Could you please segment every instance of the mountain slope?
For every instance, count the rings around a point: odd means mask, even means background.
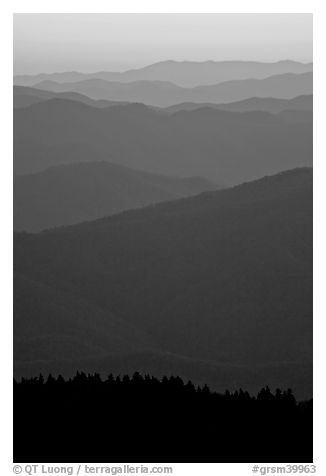
[[[108,311],[153,337],[161,349],[198,359],[237,364],[270,364],[274,362],[312,362],[312,169],[297,169],[226,190],[206,193],[199,196],[161,204],[137,211],[127,212],[105,219],[34,235],[16,234],[14,240],[15,271],[28,278],[78,296],[104,311]]]
[[[84,95],[73,92],[69,92],[55,93],[50,91],[37,89],[35,88],[19,86],[13,86],[13,107],[16,108],[27,107],[34,104],[56,98],[61,99],[65,99],[74,101],[78,101],[82,103],[90,106],[102,108],[125,104],[120,102],[101,100],[94,100]]]
[[[312,71],[312,63],[305,64],[293,61],[281,61],[273,63],[268,63],[248,61],[222,61],[218,62],[212,61],[196,62],[184,61],[180,62],[174,61],[165,61],[153,64],[142,68],[120,72],[103,72],[89,73],[67,72],[61,73],[18,76],[15,76],[14,81],[16,85],[32,86],[41,81],[47,80],[51,80],[59,82],[74,82],[92,78],[101,79],[108,81],[129,82],[143,80],[147,80],[151,81],[160,80],[172,82],[180,86],[189,87],[194,87],[200,85],[207,85],[237,79],[261,79],[272,75],[290,73],[302,73]]]
[[[23,362],[38,362],[73,361],[82,358],[92,358],[104,356],[111,353],[117,354],[154,348],[152,339],[107,311],[103,312],[97,306],[91,305],[82,298],[74,296],[73,294],[25,277],[17,273],[14,277],[14,359],[16,363]]]
[[[281,75],[277,75],[262,79],[233,80],[205,86],[197,86],[193,88],[183,88],[170,82],[160,81],[138,81],[126,83],[107,81],[100,79],[90,79],[69,83],[58,83],[54,81],[43,81],[35,85],[36,88],[56,92],[71,91],[86,95],[93,99],[133,102],[138,102],[154,106],[164,107],[183,102],[201,102],[216,103],[237,101],[253,97],[265,97],[292,98],[299,95],[307,95],[312,94],[313,83],[312,72],[297,74],[288,73]]]
[[[312,164],[312,124],[288,122],[274,115],[259,111],[239,113],[203,108],[193,111],[180,111],[172,115],[159,113],[141,104],[133,104],[102,109],[90,107],[79,102],[59,99],[53,99],[25,108],[14,110],[14,173],[19,174],[37,172],[53,166],[65,163],[107,161],[154,173],[183,177],[202,176],[221,184],[233,184],[290,168]]]
[[[141,207],[157,202],[175,199],[200,193],[218,187],[201,178],[178,179],[138,171],[106,162],[84,163],[54,167],[36,174],[18,176],[14,177],[14,230],[38,231],[42,229],[71,224],[94,219],[114,214],[128,209]]]

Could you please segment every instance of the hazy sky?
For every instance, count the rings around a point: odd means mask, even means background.
[[[242,60],[275,61],[283,59],[291,59],[305,62],[312,61],[312,14],[150,14],[43,14],[14,14],[14,73],[18,74],[75,70],[88,72],[100,70],[122,70],[168,59],[201,61],[208,60]]]

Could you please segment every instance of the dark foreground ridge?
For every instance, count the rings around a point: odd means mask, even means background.
[[[190,381],[186,384],[178,377],[164,377],[160,380],[147,375],[134,374],[132,378],[109,375],[104,382],[98,374],[92,375],[78,372],[73,379],[65,380],[60,375],[57,379],[49,375],[45,383],[43,376],[14,382],[14,462],[134,462],[249,462],[308,463],[313,461],[312,438],[312,401],[297,402],[291,390],[271,392],[268,387],[263,388],[255,398],[242,390],[231,393],[227,391],[223,394],[212,393],[207,386],[195,387]]]

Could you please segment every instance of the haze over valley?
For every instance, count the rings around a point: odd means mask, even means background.
[[[61,318],[62,328],[53,334],[50,321],[32,336],[20,334],[16,341],[17,368],[35,368],[34,359],[48,361],[51,371],[56,370],[51,363],[57,354],[95,369],[99,358],[112,360],[117,352],[127,360],[134,350],[143,355],[142,368],[146,369],[146,359],[155,354],[156,369],[167,366],[174,371],[184,371],[185,365],[181,359],[193,359],[196,370],[189,372],[199,379],[202,371],[219,388],[218,380],[212,376],[209,362],[230,366],[229,383],[237,371],[232,365],[242,365],[245,382],[252,365],[276,366],[281,375],[291,373],[299,392],[311,384],[307,378],[311,352],[308,289],[310,237],[300,235],[308,232],[311,213],[311,170],[312,157],[312,65],[289,61],[270,64],[241,62],[221,63],[168,62],[124,73],[100,73],[88,74],[66,73],[16,77],[14,88],[14,230],[38,232],[47,228],[54,230],[34,238],[18,234],[15,239],[16,295],[20,323],[33,314],[41,326],[43,312],[57,321],[63,310],[69,318]],[[114,316],[116,328],[132,325],[143,338],[131,345],[122,332],[112,340],[114,329],[96,334],[101,327],[111,324],[108,315]],[[300,301],[290,294],[286,277],[297,273],[301,283]],[[304,334],[292,339],[292,350],[279,339],[280,334],[286,341],[294,329]],[[107,219],[108,215],[152,205],[150,209]],[[188,71],[193,71],[193,81],[205,79],[202,86],[187,83]],[[92,252],[82,244],[84,229]],[[88,221],[82,227],[53,229]],[[78,316],[82,305],[80,299],[84,300],[83,325]],[[285,251],[291,242],[291,258],[287,263]],[[65,373],[74,364],[57,364]],[[74,339],[69,338],[68,321],[74,329]],[[249,282],[256,298],[248,300]],[[32,298],[34,312],[22,296]],[[51,269],[50,256],[55,256],[55,271]],[[260,262],[269,270],[264,279]],[[179,198],[193,195],[197,197],[179,202]],[[296,272],[288,268],[295,258]],[[45,248],[54,241],[56,251]],[[96,314],[102,321],[92,326]],[[257,369],[252,387],[258,385]],[[152,206],[167,200],[168,206]],[[282,267],[273,271],[267,263]],[[86,333],[82,325],[95,329]],[[178,85],[165,81],[177,78]],[[261,292],[257,286],[254,276],[258,276]],[[288,231],[282,236],[283,222]],[[46,252],[46,268],[41,271],[45,256]],[[81,276],[85,257],[85,276]],[[304,338],[306,345],[296,348]],[[299,254],[294,258],[294,243]],[[93,252],[98,256],[92,266]],[[61,274],[59,256],[63,257]],[[265,320],[258,325],[258,315]],[[270,333],[278,336],[274,343]],[[275,178],[259,178],[275,174]],[[245,181],[247,185],[233,188]]]

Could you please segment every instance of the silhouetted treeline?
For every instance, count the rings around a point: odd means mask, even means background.
[[[185,383],[178,377],[164,377],[160,380],[151,376],[135,373],[132,378],[109,375],[107,379],[102,380],[99,374],[89,375],[78,372],[75,377],[66,380],[61,376],[55,378],[50,374],[46,380],[41,376],[14,382],[14,462],[21,462],[312,462],[312,401],[297,402],[291,390],[282,391],[278,388],[274,393],[266,386],[255,397],[242,390],[220,394],[211,391],[207,386],[196,386],[191,382]]]

